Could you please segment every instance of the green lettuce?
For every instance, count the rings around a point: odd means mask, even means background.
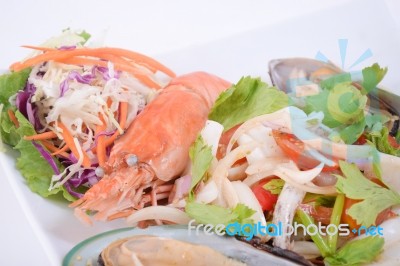
[[[243,77],[238,83],[222,93],[216,101],[209,115],[209,119],[221,123],[224,127],[225,131],[254,117],[265,114],[271,113],[288,106],[289,100],[287,95],[283,92],[278,90],[274,87],[270,87],[259,78]]]
[[[11,97],[17,93],[18,91],[23,89],[26,83],[28,78],[31,71],[31,70],[32,69],[28,68],[18,72],[13,72],[8,74],[4,74],[0,76],[0,103],[4,105],[4,107],[3,111],[6,111],[11,105],[9,101],[10,97]]]
[[[35,130],[28,120],[18,111],[15,114],[20,126],[15,131],[19,139],[18,143],[15,145],[14,149],[19,151],[20,155],[17,159],[16,167],[24,177],[29,188],[34,192],[44,197],[57,194],[61,192],[65,199],[72,201],[76,199],[68,193],[62,186],[49,191],[50,183],[52,177],[54,173],[53,170],[47,161],[43,158],[39,152],[34,146],[31,141],[27,141],[23,139],[23,136],[36,134]],[[56,160],[57,165],[60,170],[60,172],[63,171],[63,166]]]
[[[31,142],[23,139],[23,136],[36,134],[35,130],[28,120],[13,106],[10,103],[9,99],[19,91],[23,89],[29,76],[31,69],[25,69],[18,72],[14,72],[0,76],[0,105],[2,106],[0,114],[0,131],[1,141],[11,146],[21,154],[17,159],[16,166],[25,179],[28,186],[32,191],[44,197],[61,193],[69,201],[76,200],[62,187],[49,191],[50,181],[53,174],[53,170],[45,159],[41,155]],[[7,112],[10,108],[13,111],[19,123],[18,129],[10,119]],[[57,160],[57,164],[61,172],[63,170],[62,166]]]

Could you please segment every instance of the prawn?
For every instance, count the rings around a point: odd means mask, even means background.
[[[86,192],[83,197],[70,205],[75,208],[75,215],[91,224],[91,220],[86,214],[87,210],[96,212],[93,218],[97,220],[110,220],[128,216],[137,210],[149,205],[156,205],[159,200],[167,199],[173,186],[170,181],[183,172],[189,159],[189,148],[206,122],[209,112],[220,93],[229,87],[230,83],[216,76],[203,72],[196,72],[175,78],[167,85],[153,101],[149,103],[130,125],[125,134],[116,140],[112,148],[110,156],[104,167],[104,177]]]

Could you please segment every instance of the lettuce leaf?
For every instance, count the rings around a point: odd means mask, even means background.
[[[18,91],[23,89],[26,83],[28,78],[31,71],[31,70],[32,69],[28,68],[18,72],[13,72],[8,74],[4,74],[0,76],[0,103],[4,105],[4,107],[3,111],[6,111],[11,105],[9,101],[9,98],[17,93]]]
[[[274,112],[287,106],[288,106],[289,100],[288,96],[283,92],[278,90],[274,87],[270,87],[259,78],[243,77],[238,83],[222,93],[216,101],[209,115],[209,119],[221,123],[224,127],[224,132],[235,126],[257,116]]]
[[[31,142],[23,139],[23,136],[36,134],[35,130],[28,120],[17,110],[15,114],[20,126],[14,130],[19,140],[14,148],[20,152],[20,157],[18,157],[16,165],[18,169],[24,177],[29,188],[34,192],[44,197],[46,197],[57,194],[61,192],[64,198],[70,201],[77,200],[67,192],[63,186],[49,191],[50,183],[53,174],[54,174],[53,170],[46,160],[41,155]],[[63,167],[57,160],[57,164],[60,170],[63,171]]]

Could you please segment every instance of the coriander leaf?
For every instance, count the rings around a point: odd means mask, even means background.
[[[359,90],[349,83],[339,83],[331,90],[322,90],[319,94],[306,97],[306,111],[309,113],[313,111],[322,111],[324,115],[323,123],[332,128],[345,125],[349,125],[361,121],[364,117],[364,109],[366,104],[367,98],[360,93]]]
[[[211,147],[206,145],[206,144],[200,134],[198,137],[191,147],[190,146],[189,154],[192,164],[192,170],[191,168],[192,175],[192,179],[190,189],[190,191],[197,185],[206,173],[210,165],[213,158]]]
[[[303,203],[315,206],[315,207],[320,206],[328,207],[332,208],[334,205],[336,198],[336,196],[330,196],[317,194],[311,193],[306,193],[306,194],[303,200]]]
[[[346,197],[353,199],[362,200],[362,201],[354,204],[347,212],[352,218],[356,220],[358,224],[368,227],[374,224],[379,213],[389,207],[400,203],[400,195],[396,192],[378,185],[366,178],[357,167],[355,164],[351,164],[344,161],[340,161],[339,164],[342,171],[345,177],[338,175],[336,175],[338,179],[336,186],[338,191],[346,195]]]
[[[387,73],[387,68],[380,68],[379,64],[376,63],[371,66],[364,68],[361,73],[362,74],[361,91],[363,95],[365,95],[372,91],[381,81]],[[360,82],[360,80],[355,80],[350,73],[340,73],[324,80],[320,83],[321,87],[330,90],[334,88],[337,84],[348,82]]]
[[[357,141],[357,140],[363,133],[365,129],[366,123],[365,119],[363,119],[358,122],[345,127],[344,129],[340,130],[340,138],[347,144],[352,144]]]
[[[250,218],[255,212],[255,211],[242,204],[238,204],[234,209],[226,208],[217,205],[205,204],[190,201],[186,204],[185,211],[191,218],[195,219],[197,223],[204,224],[210,224],[215,226],[219,224],[227,225],[231,223],[238,222],[240,223]]]
[[[359,265],[372,262],[381,252],[383,248],[384,243],[384,239],[380,237],[376,236],[369,236],[362,239],[355,240],[351,241],[346,244],[333,255],[325,258],[325,260],[328,264],[332,266],[347,265]]]
[[[76,34],[84,39],[84,41],[80,43],[82,44],[82,45],[86,43],[91,36],[92,35],[87,32],[83,30],[83,31],[78,34]]]
[[[389,136],[389,132],[388,128],[384,127],[383,127],[380,132],[371,132],[366,134],[366,137],[369,142],[375,147],[376,147],[378,151],[388,154],[400,157],[400,149],[396,147],[393,146],[390,141],[391,136]],[[392,140],[395,141],[394,137]]]
[[[362,72],[363,77],[362,88],[363,93],[366,94],[375,89],[378,84],[379,84],[386,74],[387,72],[387,68],[380,68],[379,64],[376,63],[371,66],[363,69]]]
[[[41,155],[31,142],[23,139],[23,136],[36,134],[36,133],[29,121],[18,111],[15,114],[20,126],[15,131],[19,138],[19,141],[14,148],[20,152],[20,157],[18,157],[16,165],[18,169],[24,177],[29,188],[34,192],[44,197],[46,197],[62,192],[64,197],[65,198],[70,201],[75,200],[63,187],[60,187],[49,191],[50,182],[53,174],[54,174],[53,170],[46,160]],[[61,171],[63,170],[61,165],[57,160],[57,164]]]
[[[281,179],[273,179],[263,185],[263,188],[271,192],[271,194],[280,194],[280,193],[282,190],[285,183],[285,181]]]
[[[18,72],[13,72],[8,74],[4,74],[0,76],[0,103],[4,105],[3,109],[4,113],[11,105],[9,101],[9,98],[14,95],[20,90],[23,89],[26,83],[28,78],[31,71],[31,70],[32,69],[28,68]]]
[[[321,87],[326,89],[329,90],[333,89],[337,84],[345,82],[350,82],[352,81],[351,74],[349,73],[342,73],[335,75],[326,79],[322,81],[321,81],[320,85]]]
[[[314,111],[322,111],[324,115],[323,123],[329,127],[334,128],[338,135],[346,144],[353,144],[364,131],[366,124],[364,116],[364,110],[367,101],[367,97],[361,94],[359,90],[350,83],[346,83],[338,83],[330,90],[324,89],[319,94],[306,97],[306,110],[309,114]]]
[[[226,91],[222,93],[216,101],[209,115],[209,119],[221,123],[224,127],[224,132],[235,126],[257,116],[274,112],[287,106],[289,102],[288,96],[284,92],[280,91],[273,87],[270,87],[259,78],[243,77],[238,83]]]
[[[237,215],[237,221],[239,224],[252,223],[254,223],[253,222],[250,217],[255,213],[257,212],[252,209],[251,209],[245,205],[240,203],[241,204],[237,204],[235,208],[232,211],[233,213]]]

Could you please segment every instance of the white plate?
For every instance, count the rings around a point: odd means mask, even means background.
[[[295,15],[288,0],[279,7],[272,3],[262,4],[260,0],[252,7],[246,2],[242,2],[243,8],[235,1],[236,8],[224,8],[219,4],[220,12],[216,12],[211,2],[207,3],[210,13],[207,18],[208,9],[198,3],[191,8],[190,13],[200,9],[204,15],[184,15],[184,22],[175,17],[185,10],[175,10],[180,5],[177,0],[174,5],[175,11],[168,9],[174,22],[181,32],[174,32],[173,36],[180,39],[167,38],[166,28],[159,29],[161,38],[157,40],[153,35],[148,37],[152,44],[147,48],[143,39],[147,36],[140,30],[141,38],[138,42],[139,51],[149,53],[180,74],[197,70],[204,70],[218,75],[235,83],[242,75],[257,75],[268,81],[267,70],[267,61],[276,58],[299,56],[306,57],[315,57],[319,51],[338,64],[342,65],[338,43],[339,39],[348,39],[347,53],[344,65],[346,70],[367,49],[372,50],[372,57],[351,69],[356,70],[376,62],[389,67],[389,72],[384,81],[383,86],[395,89],[400,83],[400,76],[394,71],[400,69],[400,42],[399,29],[392,15],[394,10],[389,10],[383,2],[373,1],[351,0],[321,8],[307,7],[296,4],[303,15]],[[0,188],[0,194],[11,187],[34,233],[44,250],[50,264],[58,266],[69,249],[81,241],[100,232],[125,226],[124,222],[100,223],[92,227],[86,227],[75,218],[65,202],[44,199],[32,193],[26,186],[23,179],[15,167],[15,155],[9,150],[0,154],[1,175],[7,177],[10,184]],[[122,29],[111,23],[116,28],[108,27],[109,35],[117,38],[107,39],[106,44],[135,49],[135,35],[126,33],[129,38],[124,39],[123,32],[137,31],[130,20],[125,21],[118,17],[117,9],[112,7],[110,11],[124,27]],[[41,24],[35,24],[35,18],[27,7],[27,16],[37,28],[37,36],[32,28],[26,41],[10,24],[5,32],[10,36],[17,36],[18,45],[35,40],[39,42],[47,37],[40,28],[46,27],[45,17],[38,18]],[[81,22],[83,27],[98,33],[105,26],[104,22],[98,25],[100,19],[91,20],[95,16],[83,17],[75,22],[63,20],[66,25],[60,26],[54,14],[62,16],[61,5],[56,13],[49,13],[58,29],[72,25],[78,27],[76,23]],[[7,62],[1,61],[4,69],[13,60],[20,60],[22,51],[12,52],[17,46],[7,47]],[[18,229],[12,227],[3,230],[10,236],[17,236],[25,242],[33,239],[24,240],[24,236],[18,234]],[[219,16],[232,22],[222,21],[223,26],[216,30]],[[2,247],[9,245],[10,241],[4,238],[0,242]],[[283,14],[282,17],[270,10],[270,6]],[[150,29],[157,35],[156,25],[151,25]],[[1,203],[14,204],[1,197]],[[265,24],[260,10],[265,9]],[[20,253],[17,246],[10,253]],[[131,5],[132,15],[142,10],[134,10]],[[7,215],[11,217],[18,217],[10,211]],[[286,16],[285,9],[291,12],[291,16]],[[123,10],[123,15],[128,16],[130,12]],[[224,11],[234,15],[220,15]],[[320,1],[309,1],[315,6]],[[105,6],[100,11],[109,13]],[[42,7],[49,3],[41,0]],[[150,13],[152,9],[147,7],[146,12]],[[168,20],[168,16],[163,16],[163,20]],[[256,19],[251,15],[254,10]],[[179,40],[185,44],[179,46]],[[33,259],[36,254],[29,254]],[[178,25],[187,23],[186,27]],[[223,32],[222,38],[217,35]],[[163,45],[169,48],[162,50]],[[138,28],[144,25],[136,24]]]

